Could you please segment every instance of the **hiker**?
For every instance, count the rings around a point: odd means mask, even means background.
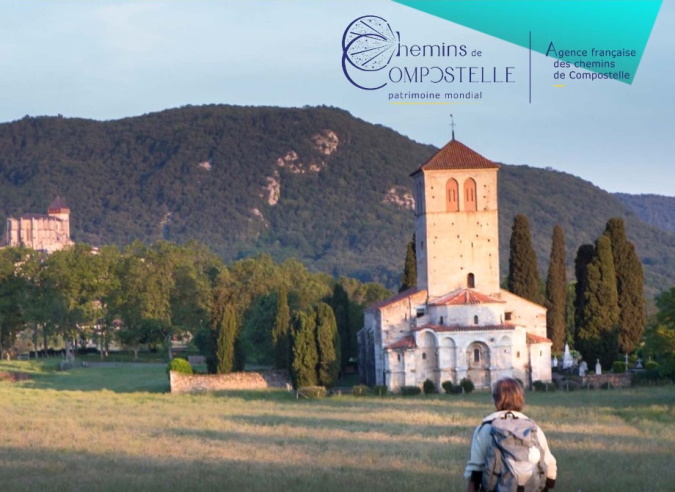
[[[493,388],[493,401],[497,411],[486,417],[474,432],[471,447],[471,453],[464,475],[468,479],[467,492],[477,492],[510,491],[517,492],[546,491],[554,488],[557,471],[555,459],[549,449],[544,433],[531,420],[521,413],[525,400],[523,384],[512,378],[504,378],[497,381]],[[504,456],[512,456],[507,461]],[[536,439],[528,440],[534,436]]]

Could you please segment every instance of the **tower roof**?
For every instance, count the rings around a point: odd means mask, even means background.
[[[449,142],[414,172],[410,175],[412,176],[422,171],[435,170],[470,169],[500,169],[500,165],[489,160],[453,138],[450,142]]]
[[[435,305],[466,305],[473,304],[496,303],[503,303],[506,301],[499,300],[471,289],[459,289],[461,290],[454,291],[446,295],[431,301],[430,304]]]
[[[64,200],[59,196],[57,196],[53,202],[52,202],[48,208],[48,212],[57,212],[57,213],[62,210],[69,210],[69,208],[66,204]]]

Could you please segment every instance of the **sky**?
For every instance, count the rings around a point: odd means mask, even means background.
[[[610,192],[675,196],[675,174],[671,170],[675,148],[675,91],[671,90],[675,72],[675,2],[663,2],[632,84],[615,81],[566,80],[564,87],[555,87],[553,59],[533,52],[530,103],[529,50],[389,0],[317,1],[144,0],[64,1],[3,0],[0,4],[0,124],[27,116],[58,115],[105,120],[122,118],[192,104],[268,105],[286,107],[325,105],[343,108],[358,118],[388,127],[419,142],[442,146],[450,139],[450,113],[454,118],[456,138],[486,157],[499,162],[551,168],[578,176]],[[343,32],[362,15],[384,19],[405,45],[454,44],[481,51],[481,58],[395,57],[382,71],[365,72],[348,68],[348,74],[359,84],[373,87],[386,81],[387,85],[379,90],[363,90],[350,83],[343,71]],[[483,67],[503,78],[506,67],[512,67],[512,83],[393,83],[390,69],[439,66],[443,68],[462,64]],[[445,104],[391,104],[413,100],[390,100],[390,93],[452,93],[481,92],[480,100],[444,100]],[[411,170],[421,163],[410,163]]]

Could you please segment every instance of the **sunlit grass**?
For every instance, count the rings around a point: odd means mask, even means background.
[[[83,368],[57,373],[46,363],[26,361],[17,363],[0,363],[0,371],[15,370],[32,373],[34,380],[18,383],[0,382],[0,414],[2,418],[0,449],[0,490],[179,490],[306,491],[383,490],[458,491],[466,489],[462,474],[473,429],[491,409],[489,394],[459,396],[357,398],[344,396],[312,401],[298,400],[285,391],[245,391],[191,395],[170,395],[164,366],[121,368]],[[528,393],[527,413],[541,425],[559,462],[559,491],[659,491],[672,489],[675,472],[671,471],[675,447],[674,387],[563,393]]]

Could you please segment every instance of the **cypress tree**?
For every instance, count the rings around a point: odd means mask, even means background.
[[[584,292],[584,304],[582,314],[582,323],[579,328],[578,339],[578,348],[587,361],[591,364],[598,358],[604,368],[610,368],[617,355],[618,351],[618,341],[617,326],[619,317],[618,298],[616,284],[616,278],[610,240],[602,234],[597,240],[593,257],[586,270],[586,284]]]
[[[566,258],[563,228],[558,225],[553,228],[552,244],[546,286],[547,326],[547,335],[552,341],[552,352],[563,352],[566,337],[565,333],[566,325],[565,320],[566,294]]]
[[[297,388],[308,386],[313,386],[317,384],[317,369],[318,359],[316,339],[316,325],[314,313],[297,312],[294,318],[292,337],[292,354],[291,373],[294,385]]]
[[[318,304],[315,310],[316,318],[316,340],[318,355],[317,377],[320,385],[327,386],[331,386],[337,379],[340,369],[340,338],[338,334],[335,316],[331,307],[327,304],[322,302]]]
[[[637,255],[633,244],[627,240],[623,219],[619,218],[612,218],[607,223],[604,234],[610,239],[615,267],[619,310],[619,348],[622,353],[632,353],[639,345],[642,340],[646,324],[646,319],[644,309],[644,296],[643,285],[644,281],[642,265]]]
[[[347,366],[350,357],[356,357],[356,343],[352,344],[353,339],[351,326],[350,311],[350,303],[348,294],[342,285],[338,282],[334,287],[333,294],[330,301],[336,320],[338,332],[341,344],[340,351],[341,355],[340,360],[342,370]]]
[[[586,289],[587,279],[587,268],[593,258],[594,250],[594,246],[590,244],[584,244],[578,248],[575,260],[575,272],[576,282],[575,286],[574,309],[575,313],[574,318],[576,328],[574,334],[575,345],[578,341],[579,328],[583,321],[583,310],[585,302],[584,297],[584,293]]]
[[[221,374],[229,373],[237,368],[235,346],[238,336],[238,328],[236,315],[233,306],[227,305],[218,326],[217,353],[217,372]]]
[[[508,290],[517,295],[533,302],[540,302],[539,289],[539,279],[536,255],[532,246],[532,242],[528,219],[524,214],[518,214],[514,220],[510,244]]]
[[[278,294],[275,319],[272,330],[272,335],[275,357],[275,368],[280,369],[288,369],[289,347],[289,333],[290,313],[287,296],[287,291],[285,287],[282,287]]]
[[[415,234],[413,234],[412,239],[408,244],[406,254],[403,274],[401,280],[401,286],[398,291],[400,292],[417,286],[416,254],[416,250],[415,241],[416,241]]]

